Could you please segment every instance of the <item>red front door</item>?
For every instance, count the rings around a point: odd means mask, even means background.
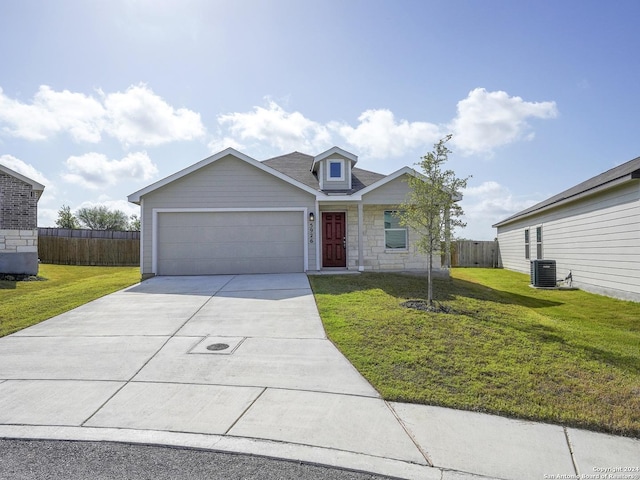
[[[340,212],[336,213],[332,212],[322,212],[322,233],[323,267],[346,267],[346,243],[345,220],[345,212]]]

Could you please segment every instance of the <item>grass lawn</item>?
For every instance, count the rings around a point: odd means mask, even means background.
[[[529,276],[505,270],[481,269],[454,269],[450,280],[436,280],[433,294],[437,301],[452,309],[454,313],[430,313],[402,307],[401,303],[408,299],[424,299],[426,295],[426,277],[375,273],[339,276],[311,276],[310,280],[328,336],[386,400],[429,404],[548,422],[640,438],[640,303],[625,302],[580,291],[546,291],[529,288]]]
[[[40,264],[38,276],[46,279],[42,281],[14,282],[0,280],[0,337],[7,335],[74,308],[95,299],[141,281],[139,267],[97,267],[75,266]]]

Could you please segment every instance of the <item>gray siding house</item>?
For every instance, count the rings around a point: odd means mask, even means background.
[[[32,180],[0,164],[0,274],[36,275],[38,271],[38,257],[37,242],[38,238],[37,219],[37,203],[45,187],[39,183]]]
[[[556,260],[557,278],[563,278],[572,273],[573,285],[588,291],[628,300],[640,301],[640,157],[607,171],[495,224],[503,267],[525,273],[530,273],[530,261],[536,259]]]
[[[408,194],[407,175],[416,175],[408,166],[387,176],[357,168],[357,156],[336,146],[316,156],[296,152],[260,162],[229,148],[130,195],[127,200],[141,206],[141,271],[143,275],[187,275],[303,272],[329,269],[364,270],[426,270],[427,258],[416,250],[416,233],[400,225],[394,213]],[[436,259],[435,269],[440,269],[440,259]]]

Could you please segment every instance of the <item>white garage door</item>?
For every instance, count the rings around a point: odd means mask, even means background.
[[[304,220],[302,212],[261,212],[162,212],[158,214],[157,247],[157,275],[189,275],[304,272]]]

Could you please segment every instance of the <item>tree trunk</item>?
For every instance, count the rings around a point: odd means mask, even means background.
[[[431,307],[433,304],[433,299],[432,278],[432,271],[433,257],[433,253],[429,253],[428,260],[428,303]]]

